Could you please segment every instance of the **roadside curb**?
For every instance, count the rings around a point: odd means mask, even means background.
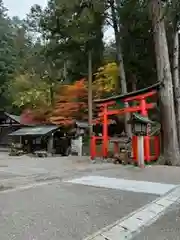
[[[168,192],[150,203],[135,211],[121,219],[110,225],[102,229],[96,233],[84,239],[85,240],[128,240],[133,238],[143,230],[143,228],[147,227],[153,223],[159,218],[164,215],[167,209],[171,206],[179,202],[180,202],[180,185],[178,185],[178,186],[172,189]]]

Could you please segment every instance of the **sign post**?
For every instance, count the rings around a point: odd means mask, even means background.
[[[79,136],[79,149],[78,156],[82,156],[83,155],[82,151],[83,143],[82,136]]]

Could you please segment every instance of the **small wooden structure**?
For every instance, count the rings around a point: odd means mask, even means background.
[[[20,116],[10,114],[4,111],[0,111],[0,148],[6,148],[10,146],[12,142],[12,138],[9,134],[16,130],[20,129],[23,125],[20,121]]]
[[[16,139],[16,143],[19,139],[19,143],[22,144],[24,152],[29,153],[34,153],[37,155],[38,151],[41,152],[45,152],[49,154],[53,154],[54,146],[54,137],[55,133],[59,131],[60,129],[61,128],[55,125],[37,125],[39,126],[24,127],[9,134],[11,136],[12,136],[15,141]]]
[[[108,143],[110,139],[108,132],[108,127],[109,117],[113,115],[117,115],[129,113],[140,113],[142,117],[148,117],[148,111],[157,105],[154,103],[149,103],[148,99],[154,97],[158,92],[160,88],[161,84],[157,83],[147,88],[133,92],[123,95],[115,96],[110,98],[104,99],[94,100],[95,104],[99,107],[99,112],[97,118],[93,122],[99,123],[100,121],[103,125],[103,137],[96,137],[95,135],[91,136],[91,159],[93,160],[96,156],[96,141],[101,139],[103,143],[102,155],[103,159],[108,157]],[[152,160],[150,150],[150,138],[148,132],[147,135],[144,137],[145,159],[146,162],[150,162]],[[137,149],[136,140],[137,140],[136,136],[133,136],[132,140],[133,156],[134,160],[137,161],[137,153],[136,155]],[[155,158],[157,158],[159,154],[159,149],[157,150]],[[126,107],[126,103],[128,103],[130,107]],[[136,102],[136,105],[133,103]]]
[[[109,142],[112,142],[114,146],[114,155],[113,153],[114,163],[130,164],[131,162],[131,139],[125,136],[115,137],[110,138]]]

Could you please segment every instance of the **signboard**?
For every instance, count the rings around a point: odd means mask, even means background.
[[[83,145],[82,136],[80,136],[76,139],[73,139],[71,142],[71,152],[77,153],[79,155],[77,156],[82,156],[82,147]]]

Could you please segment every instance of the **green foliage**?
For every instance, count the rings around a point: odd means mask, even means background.
[[[117,55],[115,42],[103,43],[103,30],[112,24],[112,17],[109,9],[111,0],[95,0],[87,1],[73,0],[69,1],[65,0],[49,0],[47,6],[44,10],[38,5],[32,6],[31,11],[23,21],[16,17],[11,19],[8,17],[2,1],[0,0],[0,95],[1,99],[0,108],[4,107],[9,110],[13,109],[14,105],[18,110],[27,106],[35,107],[46,106],[53,106],[56,93],[56,87],[60,84],[72,84],[76,79],[87,78],[88,66],[88,51],[92,50],[93,70],[94,75],[93,82],[93,87],[96,88],[96,95],[107,96],[117,93],[118,70],[115,64]],[[145,1],[124,0],[120,2],[119,8],[115,9],[119,23],[121,43],[122,50],[129,91],[134,90],[133,86],[140,88],[150,85],[156,81],[156,68],[155,64],[153,36],[151,26],[151,22],[148,16],[148,9]],[[164,12],[166,19],[166,24],[170,49],[172,48],[172,38],[175,28],[179,26],[179,22],[180,4],[178,0],[173,1],[164,1]]]
[[[103,43],[102,41],[103,35],[102,31],[104,19],[103,10],[101,1],[92,1],[91,6],[82,6],[80,1],[74,0],[70,1],[60,0],[61,1],[49,0],[47,8],[43,12],[40,8],[36,6],[31,10],[31,14],[29,16],[29,24],[35,26],[34,22],[39,22],[39,31],[48,42],[46,45],[46,56],[51,57],[51,58],[55,65],[64,66],[65,60],[68,74],[68,78],[72,80],[80,78],[87,75],[87,52],[89,49],[93,50],[93,68],[96,69],[100,64],[102,59],[103,51]]]
[[[19,75],[9,83],[9,93],[12,98],[12,104],[20,108],[27,108],[25,107],[35,108],[47,106],[51,106],[50,86],[45,82],[40,80],[37,75],[33,76],[34,75],[31,76],[27,74],[23,75]]]
[[[7,100],[4,93],[7,86],[7,82],[9,77],[10,77],[14,70],[15,58],[15,54],[13,46],[13,34],[12,30],[13,30],[11,22],[6,13],[6,9],[5,9],[2,1],[0,1],[0,92],[1,100],[0,107],[1,107],[5,104]]]
[[[166,2],[165,0],[164,5],[166,16],[165,14],[166,20],[171,26],[174,30],[175,31],[176,31],[178,27],[179,29],[180,21],[180,2],[177,0],[170,0]]]
[[[150,20],[148,16],[148,10],[147,5],[145,1],[124,0],[119,11],[120,19],[122,26],[121,32],[122,36],[122,47],[126,73],[128,81],[131,86],[134,82],[137,84],[137,88],[145,87],[152,84],[156,82],[156,73],[154,44],[152,30],[152,25]]]

